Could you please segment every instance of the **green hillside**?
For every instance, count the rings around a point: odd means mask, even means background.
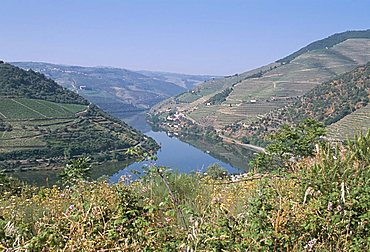
[[[129,158],[123,154],[125,149],[139,145],[147,151],[156,149],[158,145],[151,139],[144,136],[121,121],[111,117],[92,104],[88,104],[86,100],[77,94],[58,85],[53,81],[38,73],[23,70],[9,64],[0,64],[0,167],[10,170],[18,168],[27,169],[32,169],[36,166],[49,169],[59,167],[65,160],[75,156],[86,155],[91,156],[97,162],[114,159],[125,160]]]
[[[334,35],[330,38],[301,50],[290,57],[289,61],[279,61],[251,71],[217,80],[212,80],[200,85],[191,91],[184,93],[159,104],[151,110],[151,114],[164,118],[171,113],[181,113],[189,120],[201,127],[213,126],[220,133],[237,138],[244,137],[238,128],[248,128],[256,123],[267,114],[274,110],[280,109],[294,102],[318,85],[356,68],[370,61],[370,45],[369,30],[356,32],[350,32]],[[212,99],[223,96],[221,100],[213,103]]]
[[[87,105],[88,101],[84,99],[80,96],[62,87],[53,81],[45,78],[43,74],[32,71],[33,70],[25,71],[12,65],[3,62],[0,66],[0,96],[5,97],[21,97],[39,99],[55,102],[64,103],[69,103],[82,104]]]

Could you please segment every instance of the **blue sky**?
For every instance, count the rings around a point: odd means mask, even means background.
[[[271,62],[283,57],[315,40],[323,38],[337,32],[370,28],[370,0],[249,0],[90,0],[2,0],[0,7],[0,59],[7,61],[42,61],[54,63],[89,66],[111,66],[139,70],[153,70],[200,74],[227,75],[245,71]]]

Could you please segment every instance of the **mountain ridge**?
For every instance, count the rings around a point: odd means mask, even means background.
[[[276,61],[278,63],[288,63],[295,58],[304,53],[313,50],[329,48],[333,47],[335,45],[345,41],[346,40],[352,38],[366,38],[370,39],[370,29],[366,29],[368,30],[358,31],[355,30],[351,31],[347,31],[333,34],[326,38],[322,39],[316,41],[311,43],[295,52],[283,58]]]
[[[165,99],[186,91],[188,86],[192,87],[212,77],[208,76],[197,77],[199,76],[170,73],[166,73],[143,71],[134,71],[122,68],[110,67],[90,67],[63,65],[40,62],[14,62],[14,64],[25,69],[31,69],[45,74],[63,86],[68,88],[80,94],[87,99],[93,102],[103,109],[118,114],[124,111],[128,112],[146,110],[155,104]]]

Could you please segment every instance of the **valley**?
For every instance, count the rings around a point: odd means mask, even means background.
[[[370,251],[370,28],[370,1],[189,1],[25,1],[13,0],[1,2],[0,79],[0,251],[179,251],[183,252],[214,251]]]
[[[39,72],[54,80],[59,84],[79,94],[101,108],[108,111],[114,115],[118,115],[123,112],[145,111],[157,103],[172,96],[176,95],[196,86],[205,81],[216,77],[212,76],[203,76],[169,73],[145,71],[133,71],[125,69],[108,67],[93,67],[71,66],[54,64],[39,62],[14,62],[13,64],[26,70],[29,69]]]
[[[225,0],[177,1],[72,1],[12,0],[1,2],[0,79],[0,252],[129,251],[203,252],[250,251],[307,251],[370,251],[370,1],[231,1]]]

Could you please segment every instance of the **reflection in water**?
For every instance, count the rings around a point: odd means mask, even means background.
[[[240,173],[248,168],[248,159],[253,155],[253,151],[236,146],[226,145],[222,143],[212,144],[206,142],[198,139],[186,139],[186,143],[176,138],[169,138],[165,132],[156,132],[152,131],[150,125],[145,122],[145,112],[132,112],[128,113],[114,114],[118,117],[123,120],[131,126],[143,132],[147,135],[153,138],[161,145],[161,149],[157,154],[158,160],[153,163],[155,165],[168,167],[173,170],[181,173],[200,172],[204,172],[209,165],[216,163],[227,169],[231,173]],[[117,182],[122,175],[131,174],[131,171],[136,170],[140,171],[143,166],[153,164],[146,162],[141,162],[132,164],[128,166],[127,162],[108,162],[92,169],[92,178],[95,179],[104,175],[110,177],[110,182]],[[14,173],[14,175],[29,182],[39,185],[55,184],[58,171],[29,171]]]
[[[113,175],[110,180],[112,182],[117,182],[121,176],[131,174],[133,170],[136,171],[140,171],[143,166],[154,164],[158,166],[164,166],[168,167],[172,170],[182,173],[199,172],[204,172],[207,167],[212,164],[217,163],[226,169],[231,173],[237,173],[241,172],[240,170],[235,168],[230,165],[219,160],[187,143],[183,142],[176,138],[169,138],[165,132],[156,132],[150,131],[145,134],[156,140],[161,145],[161,149],[157,153],[158,160],[151,162],[141,162],[132,164],[126,168]]]
[[[198,139],[181,139],[187,142],[180,141],[179,139],[170,137],[164,132],[155,132],[151,130],[149,131],[144,131],[146,135],[150,136],[161,145],[161,149],[157,154],[158,159],[154,162],[141,162],[132,164],[113,175],[110,180],[112,182],[117,182],[122,175],[132,175],[134,179],[137,175],[132,171],[142,171],[142,167],[154,164],[158,166],[163,166],[168,167],[172,170],[182,173],[199,172],[204,172],[209,165],[216,163],[227,169],[229,173],[239,173],[249,169],[248,164],[248,160],[253,156],[254,151],[233,145],[223,144],[225,143],[211,144]],[[131,126],[137,129],[151,129],[150,125],[147,124],[145,120],[145,112],[139,112],[141,113],[121,114],[121,118]]]

